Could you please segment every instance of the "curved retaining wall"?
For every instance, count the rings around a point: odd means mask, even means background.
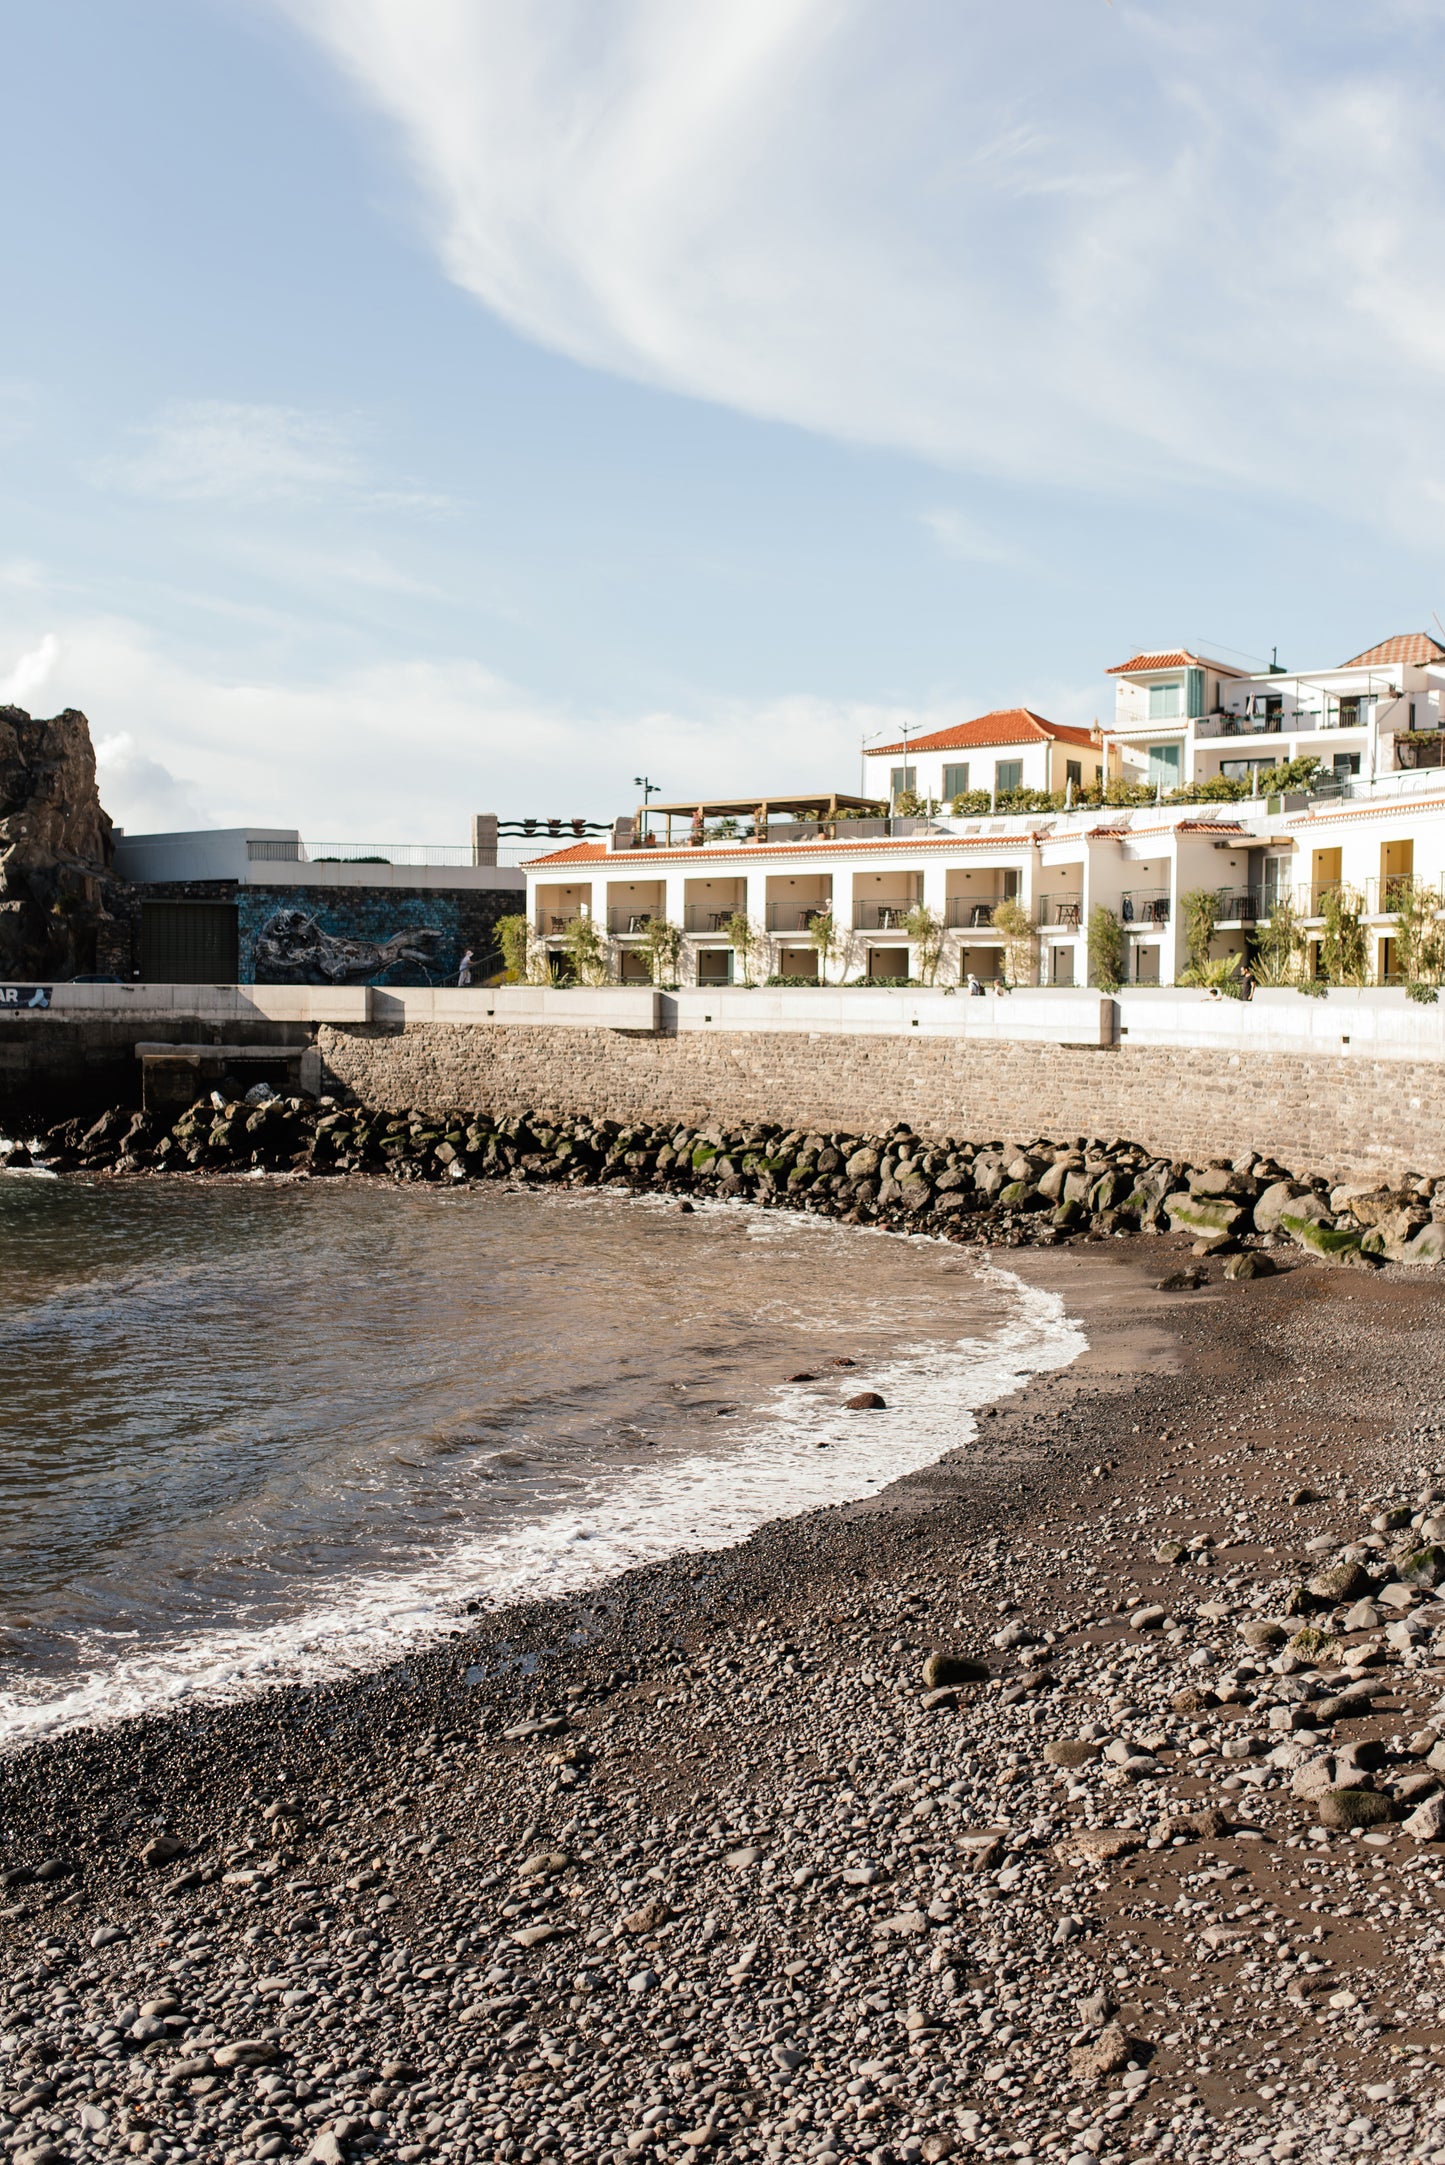
[[[826,1131],[883,1132],[902,1119],[923,1135],[1025,1140],[1041,1134],[1132,1138],[1150,1150],[1195,1162],[1259,1151],[1306,1171],[1381,1176],[1445,1170],[1445,1067],[1433,1062],[1194,1047],[971,1042],[956,1038],[743,1031],[656,1036],[593,1028],[485,1030],[444,1022],[320,1026],[316,1037],[327,1075],[368,1103],[391,1110],[484,1107],[499,1115],[543,1108],[563,1115],[734,1124],[763,1120]]]

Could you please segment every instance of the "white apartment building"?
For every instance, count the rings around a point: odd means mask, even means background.
[[[933,967],[939,985],[1002,978],[1061,987],[1086,984],[1089,913],[1102,905],[1122,926],[1126,983],[1173,985],[1188,965],[1183,897],[1202,890],[1217,898],[1213,954],[1241,957],[1278,900],[1294,903],[1316,958],[1329,891],[1347,889],[1362,912],[1376,981],[1393,978],[1395,906],[1407,885],[1445,894],[1445,646],[1421,633],[1388,641],[1332,671],[1251,676],[1183,650],[1138,655],[1116,669],[1116,717],[1099,746],[1019,708],[876,753],[888,785],[876,801],[825,794],[659,808],[668,832],[645,832],[645,819],[619,821],[609,842],[580,842],[527,865],[527,912],[541,968],[564,969],[572,924],[590,918],[610,978],[640,983],[650,976],[650,925],[663,919],[680,933],[677,980],[698,986],[794,977],[840,984],[916,980]],[[895,817],[885,807],[906,789],[927,800],[1096,781],[1096,767],[1169,787],[1239,771],[1238,780],[1306,752],[1322,759],[1323,787],[1267,799],[1008,813]],[[1012,940],[992,920],[1005,898],[1019,903],[1029,936]],[[921,910],[943,930],[932,966]],[[1025,765],[1019,780],[997,780],[1003,753]],[[672,818],[684,818],[686,839],[672,839]],[[1083,777],[1067,772],[1082,753]]]
[[[992,712],[966,723],[865,750],[881,781],[873,793],[895,805],[906,794],[947,806],[960,797],[983,792],[995,799],[1023,789],[1064,794],[1071,788],[1096,787],[1121,775],[1121,752],[1097,726],[1090,729],[1052,723],[1025,706]]]
[[[1115,679],[1115,712],[1106,732],[1127,778],[1168,789],[1221,776],[1247,782],[1264,769],[1308,754],[1317,758],[1324,772],[1368,779],[1441,762],[1442,690],[1445,686],[1445,645],[1427,633],[1393,636],[1334,668],[1293,673],[1275,665],[1257,674],[1185,649],[1142,652],[1107,671]]]

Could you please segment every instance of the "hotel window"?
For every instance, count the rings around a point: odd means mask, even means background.
[[[906,792],[913,792],[916,788],[916,768],[908,766],[891,769],[890,784],[890,794],[895,798]]]
[[[1068,760],[1065,765],[1066,783],[1072,783],[1076,788],[1082,786],[1082,761]]]
[[[1361,696],[1342,696],[1338,702],[1337,726],[1341,728],[1350,728],[1360,726],[1365,722]]]
[[[1149,720],[1181,718],[1183,712],[1183,685],[1177,682],[1151,685],[1149,689]]]
[[[945,764],[942,771],[942,795],[946,801],[969,791],[969,766],[966,762],[957,764]]]
[[[1023,760],[997,761],[995,772],[995,789],[1000,794],[1020,790],[1023,785]]]
[[[1166,788],[1178,787],[1180,781],[1181,767],[1181,747],[1175,743],[1155,745],[1148,747],[1150,785],[1162,784]]]

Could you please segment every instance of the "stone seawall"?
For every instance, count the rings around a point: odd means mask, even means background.
[[[317,1033],[325,1070],[332,1080],[378,1108],[431,1110],[486,1105],[499,1115],[544,1107],[562,1116],[743,1124],[763,1120],[818,1130],[883,1131],[903,1120],[924,1136],[1128,1135],[1162,1155],[1196,1161],[1260,1151],[1304,1170],[1388,1177],[1445,1167],[1445,1070],[1433,1063],[1158,1047],[1091,1049],[1039,1044],[979,1044],[950,1039],[740,1032],[654,1037],[603,1029],[478,1029],[439,1022],[401,1026],[322,1026]]]

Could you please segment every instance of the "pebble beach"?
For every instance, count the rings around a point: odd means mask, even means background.
[[[6,1761],[0,1937],[0,2138],[19,2165],[97,2158],[504,2160],[710,2157],[897,2165],[952,2156],[1030,2160],[1445,2159],[1445,1806],[1445,1604],[1445,1468],[1437,1291],[1416,1271],[1348,1271],[1304,1260],[1239,1283],[1163,1234],[1009,1256],[1083,1323],[1090,1351],[989,1411],[964,1446],[870,1500],[771,1523],[737,1548],[646,1566],[581,1597],[458,1613],[448,1633],[385,1671],[53,1737]]]

